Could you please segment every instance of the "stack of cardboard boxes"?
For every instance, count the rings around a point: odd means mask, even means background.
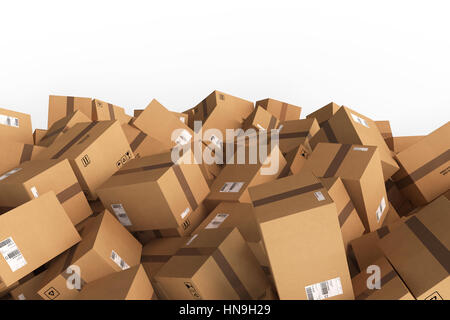
[[[301,107],[273,99],[260,100],[255,103],[215,90],[194,107],[181,113],[170,111],[156,100],[129,116],[122,107],[96,99],[65,96],[49,96],[48,128],[32,131],[31,116],[0,107],[0,298],[20,300],[68,300],[242,299],[249,300],[304,299],[309,300],[450,299],[450,152],[450,126],[448,122],[427,136],[399,137],[393,135],[389,121],[374,121],[352,109],[332,102],[301,119]]]

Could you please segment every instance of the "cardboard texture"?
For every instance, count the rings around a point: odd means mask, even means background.
[[[131,120],[131,116],[126,115],[124,108],[117,106],[107,102],[102,101],[98,99],[92,99],[92,108],[93,112],[92,116],[92,120],[96,121],[100,121],[117,120],[121,125],[127,123]]]
[[[47,131],[48,130],[42,129],[35,129],[35,131],[33,133],[33,143],[34,145],[38,145],[42,138],[46,135]]]
[[[402,136],[398,137],[393,137],[385,141],[389,144],[387,145],[392,145],[392,151],[397,154],[398,153],[408,148],[412,145],[416,143],[421,140],[424,136]]]
[[[91,120],[94,120],[93,115],[92,102],[92,98],[85,98],[79,97],[65,96],[49,95],[48,120],[48,128],[50,128],[53,124],[59,120],[68,116],[77,110],[79,110]]]
[[[45,271],[35,276],[23,283],[18,285],[18,286],[9,292],[14,300],[44,300],[36,293],[40,288],[41,283],[45,276]]]
[[[8,137],[10,140],[25,144],[33,144],[33,135],[31,123],[31,119],[30,115],[1,108],[0,109],[0,137]]]
[[[153,155],[161,153],[169,152],[170,148],[165,144],[149,136],[145,133],[133,126],[128,124],[123,124],[122,129],[126,137],[135,158],[139,158]]]
[[[27,161],[36,159],[40,153],[47,149],[46,148],[37,146],[30,144],[25,144],[17,142],[11,140],[6,137],[0,136],[0,154],[3,154],[0,158],[0,175],[2,176],[7,173],[17,168],[23,163]]]
[[[262,130],[268,131],[269,130],[277,129],[279,124],[279,120],[273,115],[260,106],[257,106],[251,114],[244,121],[242,126],[244,130],[253,129],[257,131]]]
[[[311,113],[306,116],[307,119],[315,118],[321,128],[325,125],[328,120],[339,110],[341,106],[333,102],[330,102],[330,103],[319,109]]]
[[[279,132],[279,141],[280,149],[284,154],[299,146],[300,144],[304,144],[310,148],[309,141],[319,130],[319,126],[317,120],[313,119],[302,119],[300,120],[293,120],[282,122],[279,128],[281,128]]]
[[[301,107],[290,104],[273,99],[269,98],[260,100],[255,103],[255,107],[261,107],[266,110],[274,116],[281,121],[298,120],[300,116],[302,108]]]

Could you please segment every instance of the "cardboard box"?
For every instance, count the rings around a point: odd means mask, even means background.
[[[172,161],[171,152],[133,160],[104,183],[98,190],[99,197],[106,208],[112,209],[123,225],[133,231],[139,231],[159,229],[177,228],[182,225],[190,215],[206,197],[209,192],[209,188],[198,164],[186,164],[182,162],[192,155],[187,152],[175,165]]]
[[[142,250],[142,246],[113,216],[110,212],[104,211],[103,213],[89,220],[81,231],[82,241],[76,246],[61,255],[51,263],[38,293],[44,300],[62,300],[73,299],[77,297],[80,291],[76,288],[68,288],[67,282],[77,283],[73,279],[74,272],[67,269],[71,266],[79,266],[81,291],[83,290],[84,284],[89,283],[113,273],[128,269],[139,264]]]
[[[336,206],[340,228],[346,250],[350,241],[363,235],[365,231],[364,225],[363,225],[342,181],[340,177],[332,177],[328,178],[318,178],[327,191]]]
[[[127,139],[135,158],[139,158],[161,153],[169,152],[170,150],[166,143],[163,143],[149,136],[143,132],[131,125],[127,124],[123,124],[122,129]]]
[[[347,107],[341,107],[327,122],[323,124],[321,129],[314,137],[310,139],[310,144],[313,149],[321,142],[326,142],[348,144],[356,144],[372,146],[377,146],[379,150],[380,158],[385,181],[392,176],[399,168],[396,162],[393,158],[389,149],[374,121],[367,117]]]
[[[0,136],[6,137],[10,140],[18,142],[25,144],[33,144],[33,135],[31,123],[31,119],[30,115],[1,108],[0,109]]]
[[[327,121],[342,107],[333,102],[330,102],[330,103],[319,109],[314,112],[313,112],[306,116],[307,119],[310,119],[315,118],[317,121],[320,127],[327,126]]]
[[[288,299],[314,300],[331,299],[354,299],[343,241],[339,225],[336,206],[319,180],[310,173],[305,171],[298,174],[249,188],[249,191],[256,218],[258,222],[279,297],[283,300]]]
[[[152,286],[141,264],[126,270],[109,275],[86,285],[77,297],[77,300],[154,300],[156,297]]]
[[[368,282],[372,285],[374,281],[368,278],[374,275],[372,273],[362,272],[352,279],[353,286],[356,300],[415,300],[399,276],[395,271],[387,260],[383,257],[375,261],[374,260],[374,265],[379,267],[380,273],[380,288],[368,288]]]
[[[160,269],[155,276],[156,281],[160,284],[169,299],[199,300],[203,299],[212,300],[226,300],[235,299],[254,300],[263,296],[268,285],[267,280],[256,259],[237,228],[205,230],[194,236],[171,257]]]
[[[98,99],[93,99],[92,102],[93,113],[92,118],[95,121],[100,121],[117,120],[121,125],[129,122],[133,118],[127,115],[124,108],[117,106],[107,102],[102,101]]]
[[[136,118],[145,110],[143,109],[134,109],[133,113],[133,117]]]
[[[399,221],[401,219],[399,215],[393,206],[389,202],[389,209],[387,212],[386,217],[383,223],[383,226],[389,225]]]
[[[99,121],[101,122],[79,123],[70,129],[49,147],[38,155],[36,159],[46,160],[51,159],[68,159],[74,171],[83,190],[89,200],[94,200],[97,198],[96,189],[124,165],[128,161],[134,157],[127,140],[118,122],[116,121]]]
[[[8,173],[12,170],[16,168],[21,164],[27,161],[36,159],[39,154],[47,148],[31,145],[33,144],[25,144],[18,142],[13,141],[5,137],[0,136],[0,154],[5,155],[0,158],[0,177]]]
[[[48,121],[48,129],[57,121],[68,116],[77,110],[79,110],[85,114],[90,120],[94,120],[93,116],[92,99],[90,98],[75,97],[69,96],[63,96],[49,95]]]
[[[0,206],[9,207],[16,207],[21,205],[48,192],[53,191],[67,214],[74,225],[77,224],[92,214],[92,211],[84,194],[70,165],[68,160],[41,160],[24,162],[18,169],[19,171],[1,180],[0,181]]]
[[[297,147],[301,144],[304,144],[309,147],[309,141],[320,129],[316,119],[302,119],[300,120],[293,120],[282,122],[279,128],[281,128],[279,132],[279,139],[280,149],[284,154],[292,150]]]
[[[378,148],[374,146],[370,146],[324,143],[319,143],[314,150],[304,167],[304,170],[310,170],[318,177],[340,177],[351,199],[366,230],[367,231],[373,231],[380,228],[385,218],[388,207],[388,203],[379,155]]]
[[[399,137],[393,137],[388,139],[387,141],[388,145],[391,144],[392,146],[392,151],[397,154],[398,153],[408,148],[421,140],[424,136],[401,136]]]
[[[280,174],[279,178],[285,177],[289,175],[299,173],[305,164],[310,155],[311,155],[312,151],[308,144],[300,144],[299,146],[293,149],[284,155],[287,164],[286,165],[283,170]]]
[[[24,277],[53,258],[80,241],[80,237],[78,233],[57,198],[54,192],[49,192],[14,209],[4,214],[0,215],[0,251],[3,255],[0,258],[0,280],[7,286]]]
[[[172,112],[172,114],[174,114],[183,124],[188,125],[188,121],[189,117],[188,115],[184,113]]]
[[[262,100],[260,100],[255,103],[256,107],[260,106],[281,121],[296,120],[300,118],[301,111],[301,107],[293,105],[273,99],[269,98]]]
[[[41,283],[45,276],[45,271],[34,276],[30,279],[24,282],[9,292],[14,300],[44,300],[36,293],[40,288]]]
[[[390,123],[389,121],[375,121],[375,123],[377,127],[385,141],[388,147],[391,151],[394,151],[393,137],[391,128]]]
[[[397,213],[401,216],[405,216],[409,214],[415,208],[408,199],[405,198],[398,188],[395,183],[392,179],[388,179],[385,183],[386,190],[388,199],[390,203],[395,209]]]
[[[76,110],[76,111],[61,119],[55,122],[47,131],[44,137],[40,140],[39,145],[41,146],[48,147],[56,140],[68,130],[78,123],[87,122],[92,122],[82,111]]]
[[[448,138],[450,135],[450,122],[447,123],[420,140],[416,143],[405,150],[397,154],[396,158],[402,168],[393,178],[397,186],[406,197],[416,206],[425,205],[433,200],[450,188],[450,141]]]
[[[448,300],[450,296],[450,254],[449,250],[450,244],[450,235],[448,231],[450,226],[450,201],[442,196],[437,199],[417,212],[414,216],[409,217],[404,223],[380,240],[380,248],[416,299],[421,300]]]
[[[260,106],[257,106],[254,110],[244,121],[242,127],[244,130],[253,129],[257,131],[261,130],[265,130],[267,131],[272,130],[277,128],[279,124],[279,120],[273,115]]]
[[[33,143],[34,145],[38,145],[42,138],[46,135],[47,131],[48,130],[40,129],[35,129],[35,131],[33,133]]]

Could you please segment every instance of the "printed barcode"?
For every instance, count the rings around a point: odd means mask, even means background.
[[[114,261],[116,259],[116,255],[114,251],[111,253],[111,257]]]
[[[211,221],[211,224],[216,225],[218,225],[222,223],[222,221]]]
[[[11,243],[11,239],[7,239],[5,240],[1,242],[0,243],[0,248],[1,248]]]
[[[119,216],[117,217],[122,218],[127,218],[127,215],[122,213],[117,215]]]
[[[7,259],[12,259],[16,257],[21,255],[20,251],[17,249],[7,254]]]
[[[229,214],[217,214],[217,217],[226,218],[228,215]]]
[[[9,126],[11,126],[11,118],[9,117],[6,118],[7,124]]]
[[[230,191],[233,190],[236,185],[236,183],[233,183],[230,189]]]
[[[120,263],[120,267],[123,268],[125,267],[125,263],[124,260],[121,260]]]
[[[116,209],[120,209],[122,206],[119,204],[112,204],[112,206],[111,204],[112,208]]]
[[[319,285],[321,286],[322,294],[324,295],[328,295],[328,287],[327,282],[323,282]]]
[[[306,290],[308,300],[314,300],[314,297],[313,296],[311,287],[307,287]]]
[[[17,126],[19,126],[19,121],[16,117],[15,120],[15,126],[19,127]]]
[[[227,186],[227,184],[224,184],[224,185],[221,189],[220,191],[226,190],[225,189]]]

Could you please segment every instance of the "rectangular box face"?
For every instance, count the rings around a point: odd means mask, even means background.
[[[274,99],[269,98],[262,100],[256,102],[256,107],[260,106],[262,107],[281,121],[296,120],[300,118],[301,111],[301,107],[289,104],[284,102],[278,101]]]
[[[89,120],[94,120],[93,116],[93,112],[92,99],[88,98],[65,96],[61,96],[49,95],[48,120],[48,124],[47,128],[49,128],[56,122],[78,110],[82,112]]]
[[[30,115],[9,110],[0,108],[0,136],[4,137],[10,140],[26,144],[33,144],[33,134],[31,124],[31,119]]]

